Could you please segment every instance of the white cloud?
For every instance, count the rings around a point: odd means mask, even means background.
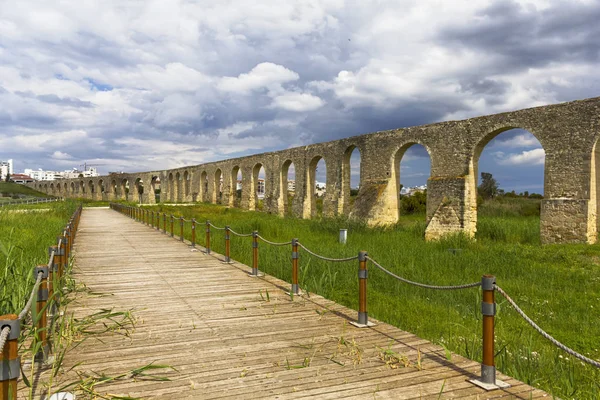
[[[538,165],[543,165],[545,161],[545,151],[541,148],[536,148],[538,149],[529,150],[521,152],[522,153],[505,154],[502,152],[498,152],[494,153],[495,158],[496,157],[498,164],[503,165],[511,166]]]
[[[222,91],[245,94],[260,89],[277,89],[281,84],[298,80],[300,76],[295,72],[290,70],[280,65],[268,62],[257,64],[250,72],[241,74],[237,77],[223,77],[218,86]]]
[[[325,103],[321,98],[305,93],[289,92],[276,96],[273,100],[272,106],[278,108],[291,111],[300,112],[312,111],[322,107]]]

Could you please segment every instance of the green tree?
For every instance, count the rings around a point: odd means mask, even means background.
[[[478,189],[479,194],[485,199],[489,199],[495,197],[498,193],[498,183],[493,177],[491,173],[483,172],[482,171],[481,176],[482,181]]]
[[[10,182],[10,173],[7,173],[6,177],[5,178],[5,182]]]

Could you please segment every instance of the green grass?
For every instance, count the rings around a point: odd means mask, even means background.
[[[500,211],[492,205],[482,206],[475,241],[458,235],[436,242],[424,242],[425,218],[422,214],[405,215],[397,225],[387,228],[369,228],[364,225],[342,219],[324,220],[299,220],[205,204],[190,207],[156,206],[149,208],[196,219],[201,224],[207,219],[217,226],[229,225],[236,231],[246,233],[256,230],[269,240],[284,242],[296,237],[311,250],[329,257],[349,257],[364,249],[376,260],[394,272],[411,280],[439,285],[449,285],[480,281],[482,274],[495,274],[498,282],[537,323],[560,341],[591,358],[600,359],[600,245],[539,245],[539,216],[521,217],[511,211],[516,203]],[[369,284],[369,315],[443,345],[453,351],[476,360],[481,360],[481,333],[480,290],[435,291],[408,286],[394,280],[370,265]],[[528,326],[497,293],[498,309],[496,336],[496,363],[499,370],[562,398],[592,399],[600,397],[600,371],[575,360],[551,345]],[[301,287],[355,309],[358,305],[357,263],[330,263],[321,261],[301,252]],[[291,249],[287,247],[271,247],[262,242],[259,246],[259,269],[289,282],[291,278]],[[231,254],[235,260],[251,265],[251,239],[232,237]],[[223,231],[213,231],[212,248],[219,253],[224,253]],[[339,228],[348,228],[348,241],[345,246],[338,243]],[[204,229],[198,229],[197,243],[204,244]],[[190,224],[186,224],[185,236],[189,240],[191,236]],[[175,236],[180,231],[175,223]]]
[[[19,313],[25,304],[27,300],[34,283],[32,270],[36,265],[47,264],[48,260],[48,247],[56,244],[56,240],[77,207],[77,203],[70,201],[28,206],[19,206],[15,208],[0,208],[0,314]],[[40,212],[18,212],[33,208],[41,208],[37,206],[42,206],[50,211]]]
[[[0,202],[5,201],[11,201],[17,199],[44,198],[53,197],[51,196],[34,190],[24,185],[14,183],[10,182],[0,182]]]

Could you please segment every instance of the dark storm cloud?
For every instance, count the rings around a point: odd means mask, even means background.
[[[459,23],[442,28],[437,36],[438,42],[445,45],[481,52],[494,60],[495,70],[480,71],[484,74],[491,72],[507,72],[527,68],[544,66],[551,62],[597,62],[600,58],[600,22],[600,2],[593,2],[589,4],[577,2],[569,2],[553,3],[549,8],[539,11],[532,6],[526,7],[512,1],[500,0],[481,10],[473,21]]]

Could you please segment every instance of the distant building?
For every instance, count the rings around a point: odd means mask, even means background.
[[[22,184],[34,182],[34,179],[28,175],[22,174],[14,174],[10,175],[10,181],[11,181],[18,184]]]
[[[423,192],[427,189],[427,185],[420,185],[422,186],[408,187],[402,187],[400,194],[402,196],[411,196],[418,192]]]
[[[13,161],[14,160],[10,159],[6,161],[0,161],[0,180],[4,181],[5,180],[7,175],[11,175],[14,173],[13,168]]]
[[[83,177],[94,177],[98,176],[96,168],[91,167],[85,171],[81,171],[75,168],[71,170],[66,170],[61,172],[57,171],[52,171],[40,169],[36,170],[30,169],[25,169],[23,174],[28,175],[32,178],[37,181],[51,181],[63,179],[69,179]]]

